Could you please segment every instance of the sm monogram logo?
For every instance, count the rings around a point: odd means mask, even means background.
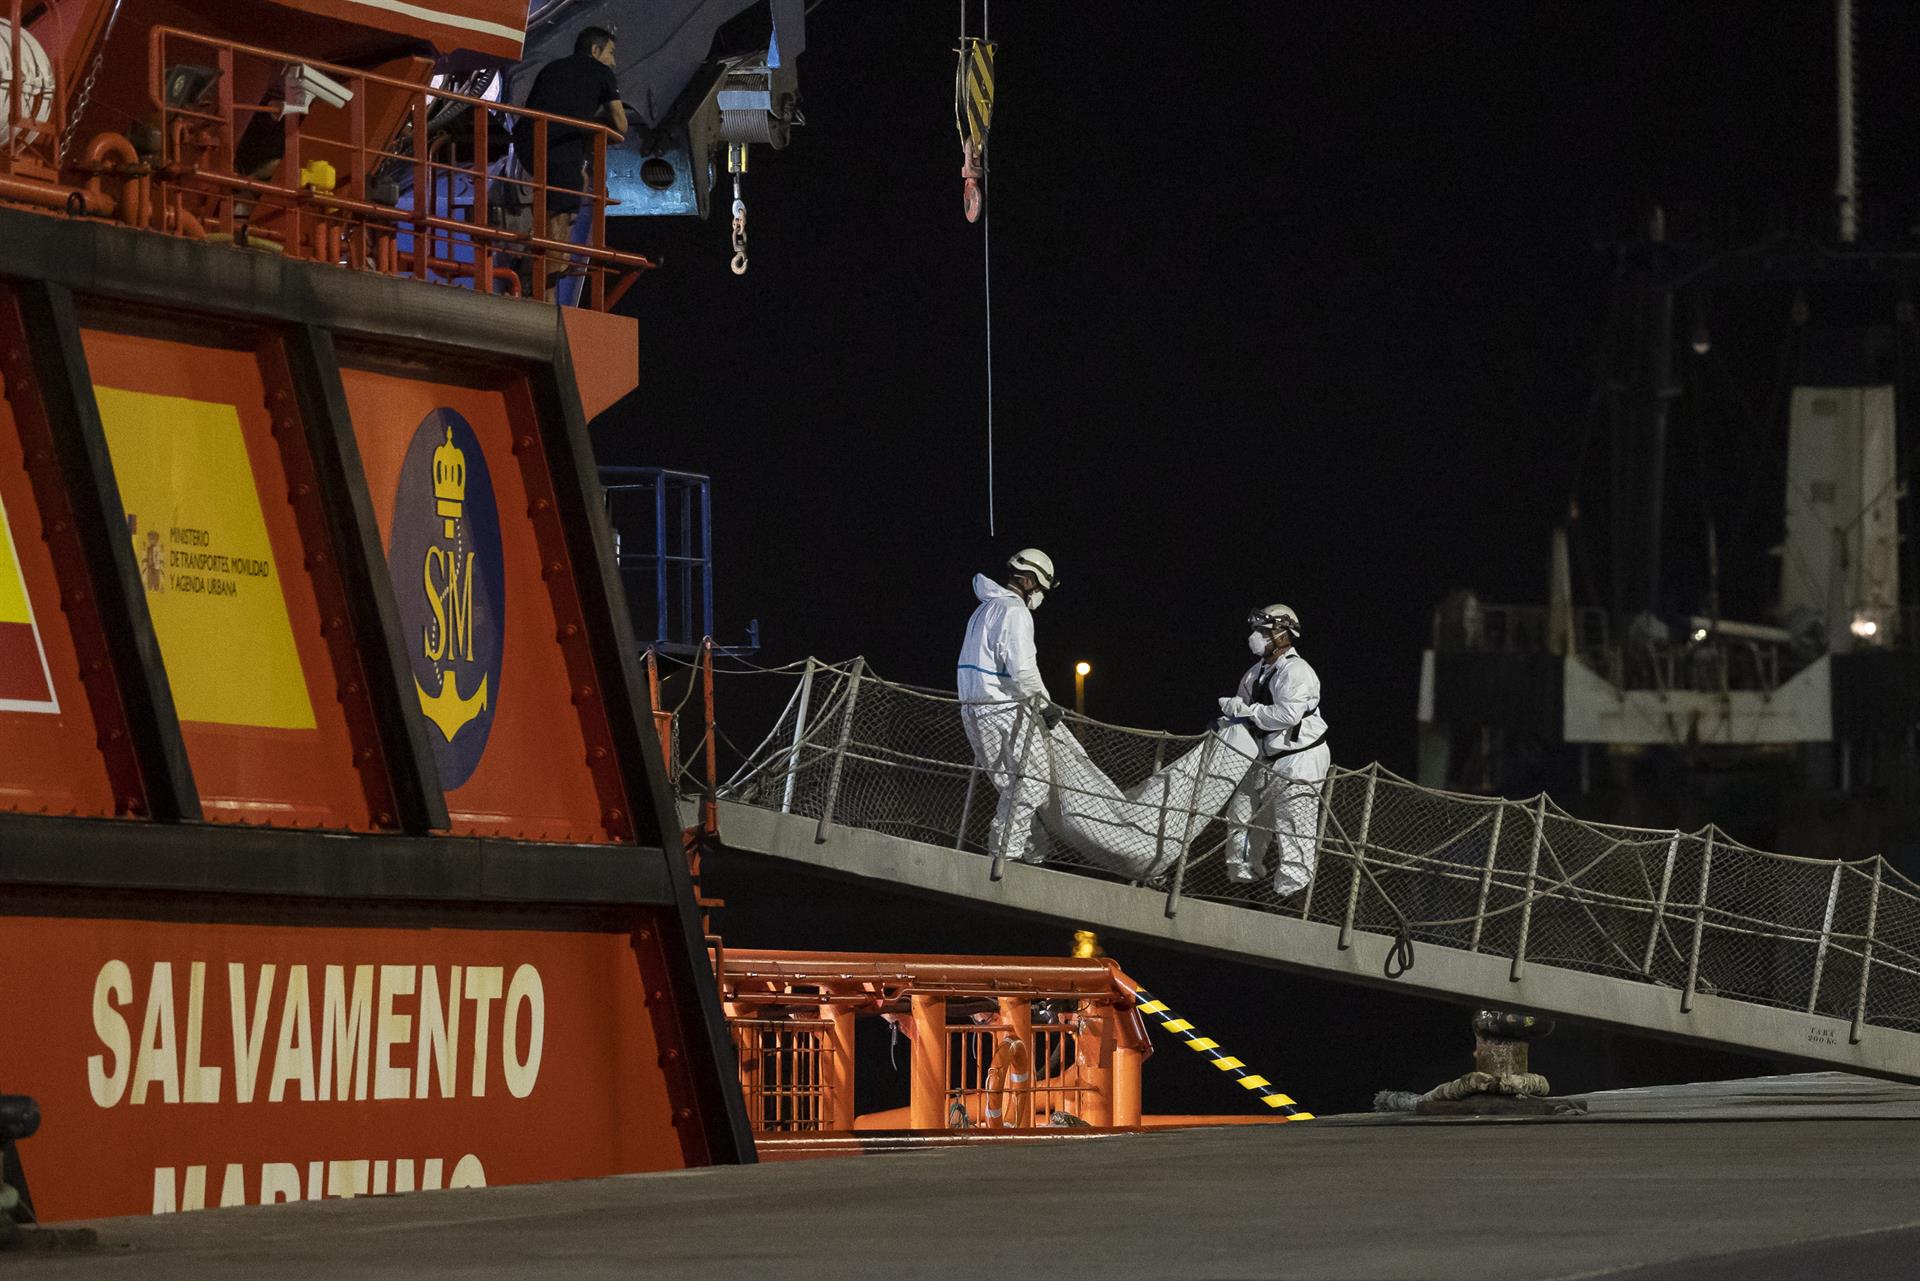
[[[394,505],[388,554],[420,707],[429,724],[442,786],[450,791],[470,779],[483,756],[499,698],[504,642],[504,572],[498,512],[484,453],[472,428],[457,412],[442,407],[427,415],[417,428],[404,459]]]

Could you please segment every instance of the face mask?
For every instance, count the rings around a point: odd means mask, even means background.
[[[1257,658],[1264,658],[1270,642],[1268,636],[1258,631],[1250,632],[1247,639],[1250,652]]]
[[[1026,600],[1027,605],[1030,610],[1036,610],[1041,607],[1045,597],[1045,592],[1037,588],[1027,595]]]

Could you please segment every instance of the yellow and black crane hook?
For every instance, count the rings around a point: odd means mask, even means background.
[[[984,206],[986,170],[986,150],[993,106],[995,45],[989,40],[984,14],[981,35],[975,36],[966,33],[962,4],[963,23],[959,43],[955,85],[955,120],[963,151],[963,210],[969,222],[979,222]]]

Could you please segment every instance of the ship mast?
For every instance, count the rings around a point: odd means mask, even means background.
[[[1835,195],[1837,204],[1839,241],[1846,244],[1855,243],[1858,232],[1858,198],[1857,144],[1858,116],[1855,83],[1855,55],[1857,40],[1855,0],[1835,0],[1836,30],[1837,131],[1838,151]]]

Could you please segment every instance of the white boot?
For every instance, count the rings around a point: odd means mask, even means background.
[[[1262,859],[1253,857],[1251,849],[1252,841],[1251,832],[1230,839],[1226,848],[1226,864],[1230,881],[1237,884],[1247,884],[1261,880],[1266,875]]]

